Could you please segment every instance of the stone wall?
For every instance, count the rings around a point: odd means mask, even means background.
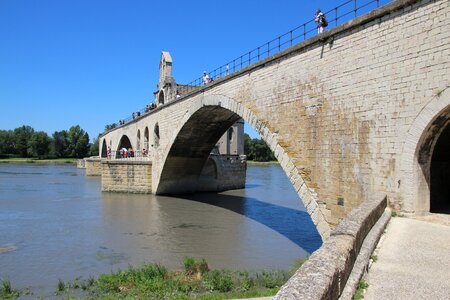
[[[311,256],[284,286],[280,290],[273,299],[313,299],[322,300],[339,299],[345,289],[347,281],[353,269],[361,248],[366,237],[374,226],[379,221],[385,210],[387,203],[386,195],[374,194],[371,199],[364,202],[357,208],[352,211],[332,232],[331,235],[318,250],[314,252]],[[374,248],[377,241],[384,230],[377,230],[377,235],[373,243]],[[366,258],[368,263],[370,253]],[[352,281],[357,283],[359,279]],[[381,222],[386,226],[386,222]],[[345,299],[351,299],[351,296]]]
[[[86,170],[86,175],[91,176],[100,176],[102,173],[101,158],[97,157],[90,157],[84,159],[85,163],[84,163]]]
[[[272,149],[322,236],[328,236],[330,229],[375,191],[387,194],[392,208],[413,211],[427,210],[425,202],[429,200],[429,191],[426,182],[418,184],[415,174],[419,175],[424,171],[414,167],[422,138],[422,131],[427,129],[427,124],[438,117],[441,111],[450,105],[450,35],[450,0],[399,0],[356,19],[348,22],[203,87],[144,116],[101,137],[114,149],[122,136],[127,135],[134,144],[139,130],[142,138],[145,127],[149,129],[151,145],[154,126],[159,123],[160,142],[158,146],[151,148],[153,167],[153,190],[158,189],[160,176],[166,167],[166,161],[179,133],[190,134],[197,141],[201,141],[202,130],[197,131],[184,127],[196,116],[206,130],[229,119],[216,119],[211,122],[208,106],[233,112],[255,128]],[[199,146],[186,143],[186,149]],[[202,164],[207,160],[199,157],[198,162]]]
[[[125,160],[102,160],[101,164],[102,170],[101,174],[102,176],[102,191],[126,192],[131,193],[151,193],[152,179],[152,163],[149,161]]]
[[[197,189],[199,191],[213,191],[215,192],[228,190],[245,188],[247,163],[245,155],[211,155],[208,160],[200,176],[198,183],[199,185]]]

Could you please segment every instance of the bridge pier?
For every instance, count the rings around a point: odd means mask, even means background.
[[[99,157],[90,157],[84,159],[84,166],[86,169],[86,175],[89,176],[100,176],[102,172],[101,162],[101,158]]]
[[[152,193],[152,162],[147,160],[134,160],[121,159],[117,160],[101,160],[102,191],[137,193]]]

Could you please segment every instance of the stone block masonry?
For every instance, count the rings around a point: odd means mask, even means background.
[[[100,176],[102,173],[101,159],[98,157],[90,157],[84,159],[84,164],[86,171],[86,175],[89,176]]]
[[[102,191],[126,192],[129,193],[152,193],[152,163],[149,161],[121,160],[102,160],[101,164],[102,170],[101,174],[102,176]]]

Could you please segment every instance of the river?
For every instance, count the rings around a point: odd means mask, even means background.
[[[0,164],[0,279],[10,279],[13,288],[30,287],[35,295],[48,294],[56,290],[58,279],[72,280],[78,277],[86,278],[144,262],[160,263],[172,269],[181,269],[184,256],[206,258],[211,268],[246,269],[289,269],[294,261],[317,249],[321,244],[321,239],[288,179],[279,165],[260,166],[248,165],[246,188],[222,193],[208,193],[174,197],[131,194],[101,193],[101,177],[87,177],[84,170],[68,165],[12,164]]]

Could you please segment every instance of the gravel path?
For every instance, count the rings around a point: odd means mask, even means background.
[[[369,285],[363,299],[450,299],[450,216],[441,215],[436,218],[432,217],[414,218],[397,217],[392,218],[387,228],[387,232],[376,251],[377,261],[373,263],[366,279]]]

